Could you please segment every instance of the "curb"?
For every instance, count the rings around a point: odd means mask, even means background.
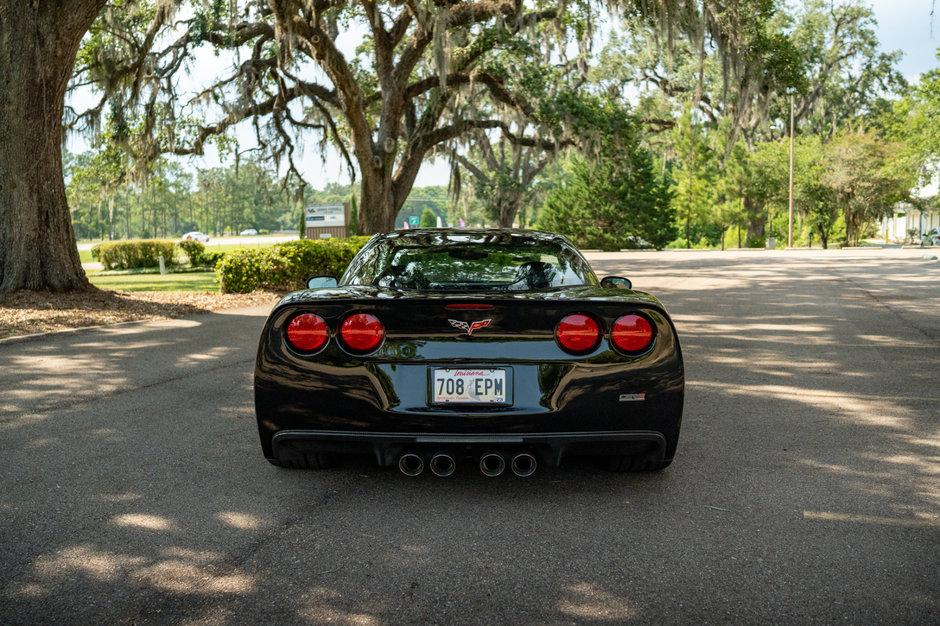
[[[4,338],[0,338],[0,345],[21,341],[33,340],[54,335],[109,328],[163,319],[175,319],[171,318],[154,317],[108,324],[62,329],[24,335],[16,335]]]

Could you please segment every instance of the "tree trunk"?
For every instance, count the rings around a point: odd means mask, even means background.
[[[21,289],[61,291],[83,290],[89,288],[77,251],[64,185],[61,152],[63,133],[62,122],[65,92],[81,40],[107,0],[73,0],[58,2],[35,0],[10,0],[0,5],[0,161],[0,293]]]
[[[828,249],[828,236],[829,234],[827,230],[820,225],[818,228],[823,249]]]
[[[394,230],[395,219],[401,207],[397,206],[396,197],[393,191],[393,183],[391,175],[386,167],[374,167],[360,163],[361,189],[357,234],[362,235],[369,235]]]
[[[364,163],[362,159],[358,159],[361,178],[361,194],[359,198],[357,235],[368,235],[392,231],[395,227],[395,220],[412,190],[421,162],[420,158],[412,159],[410,154],[406,154],[396,171],[394,160],[390,154],[384,158],[380,155]]]
[[[766,215],[763,210],[763,203],[754,201],[752,198],[746,196],[744,199],[745,214],[747,222],[746,244],[749,245],[757,238],[765,236],[766,231]]]
[[[512,189],[503,199],[499,207],[498,228],[512,228],[514,222],[519,212],[523,199],[521,194]],[[525,228],[525,224],[520,224],[520,228]]]

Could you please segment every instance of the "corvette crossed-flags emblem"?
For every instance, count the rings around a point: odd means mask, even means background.
[[[470,323],[460,320],[448,319],[449,323],[454,327],[466,331],[468,335],[472,335],[472,331],[488,326],[492,320],[490,319],[483,320]]]

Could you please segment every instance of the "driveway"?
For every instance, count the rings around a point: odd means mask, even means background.
[[[0,623],[481,623],[623,623],[756,622],[935,623],[940,610],[940,264],[917,250],[882,251],[597,253],[590,257],[599,274],[620,274],[659,296],[676,319],[686,361],[688,382],[683,430],[675,463],[661,474],[609,474],[585,462],[540,469],[532,478],[488,478],[462,465],[451,479],[413,478],[362,461],[324,472],[279,470],[262,459],[253,414],[251,380],[255,348],[266,310],[255,309],[90,330],[0,345]]]

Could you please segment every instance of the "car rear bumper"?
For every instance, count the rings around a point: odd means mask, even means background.
[[[272,437],[272,449],[275,459],[282,463],[294,457],[309,453],[369,454],[374,456],[380,466],[395,465],[403,454],[412,453],[428,457],[439,452],[445,452],[457,459],[472,458],[487,452],[511,453],[528,452],[537,457],[540,463],[557,467],[565,456],[597,456],[642,454],[659,461],[672,461],[666,458],[667,440],[663,434],[653,431],[611,431],[591,432],[490,434],[361,432],[318,430],[281,430]]]

